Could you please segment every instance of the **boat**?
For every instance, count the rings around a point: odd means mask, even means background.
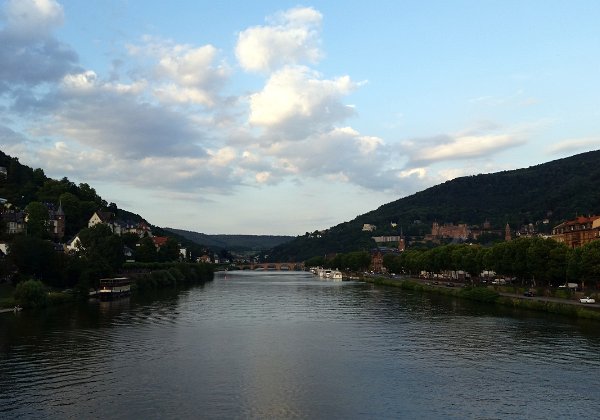
[[[102,300],[110,300],[121,297],[128,296],[131,290],[131,279],[124,277],[120,277],[116,278],[110,278],[100,279],[100,288],[97,295]]]
[[[580,303],[591,304],[595,303],[595,299],[592,298],[588,296],[585,297],[580,299]]]
[[[333,270],[331,273],[331,277],[330,277],[332,280],[341,281],[343,280],[343,276],[341,271],[337,270]]]

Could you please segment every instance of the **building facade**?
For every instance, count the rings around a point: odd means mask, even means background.
[[[570,248],[576,248],[584,245],[594,240],[600,239],[600,216],[590,216],[588,217],[580,216],[575,219],[564,222],[553,228],[551,237],[558,242],[563,243]]]

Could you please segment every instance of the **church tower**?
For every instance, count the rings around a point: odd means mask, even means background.
[[[62,240],[65,234],[65,214],[62,208],[62,202],[59,202],[59,206],[57,211],[56,211],[54,216],[55,230],[55,235],[58,240]]]
[[[398,246],[399,253],[405,251],[406,247],[406,245],[402,230],[402,227],[401,229],[399,241]]]
[[[512,238],[511,231],[509,224],[507,222],[505,229],[505,241],[511,241]]]

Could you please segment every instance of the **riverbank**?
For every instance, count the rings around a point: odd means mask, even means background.
[[[213,280],[214,272],[211,265],[194,263],[138,263],[136,264],[129,264],[125,267],[126,271],[119,273],[122,277],[129,277],[132,282],[132,292],[141,294],[154,292],[158,290],[207,282]],[[71,303],[87,299],[89,290],[85,288],[61,290],[51,290],[40,282],[30,280],[29,282],[37,283],[34,292],[24,293],[20,300],[16,295],[17,288],[6,284],[0,285],[0,313],[7,313],[14,312],[14,307],[18,306],[27,309],[38,307],[54,306]]]
[[[451,296],[464,299],[468,299],[491,304],[507,306],[520,309],[527,309],[585,319],[600,320],[600,307],[594,306],[585,306],[578,302],[565,299],[538,297],[527,297],[514,294],[498,292],[493,289],[485,287],[450,287],[425,283],[415,279],[403,278],[363,277],[361,281],[378,285],[397,287],[402,289]]]

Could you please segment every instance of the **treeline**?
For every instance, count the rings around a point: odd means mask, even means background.
[[[93,227],[81,230],[79,234],[80,243],[76,251],[72,253],[57,252],[52,242],[30,235],[19,235],[14,237],[10,247],[10,251],[5,259],[0,260],[0,276],[11,278],[12,284],[18,284],[21,280],[32,279],[39,280],[49,287],[60,289],[75,288],[85,296],[90,288],[97,288],[99,279],[114,276],[121,272],[126,262],[124,251],[125,246],[129,245],[136,261],[148,263],[159,263],[179,261],[180,257],[178,242],[170,238],[158,250],[150,238],[139,238],[136,234],[114,235],[108,226],[99,223]]]
[[[515,279],[523,284],[531,284],[556,287],[567,282],[584,283],[586,287],[598,288],[600,278],[600,240],[594,241],[582,247],[573,249],[551,239],[535,238],[520,238],[513,241],[503,242],[490,247],[463,244],[459,245],[447,245],[425,250],[413,249],[405,251],[399,255],[384,255],[384,265],[390,272],[417,275],[423,271],[438,273],[462,270],[474,277],[486,270],[494,271],[499,275]]]
[[[203,263],[181,263],[140,263],[126,264],[125,270],[132,270],[131,278],[134,282],[135,289],[142,292],[152,291],[167,287],[173,287],[192,284],[212,280],[214,275],[213,267],[209,264]]]
[[[350,271],[366,271],[371,263],[371,256],[369,252],[363,251],[344,253],[336,254],[333,258],[327,259],[323,257],[314,257],[305,261],[305,266],[310,267],[320,267]]]

